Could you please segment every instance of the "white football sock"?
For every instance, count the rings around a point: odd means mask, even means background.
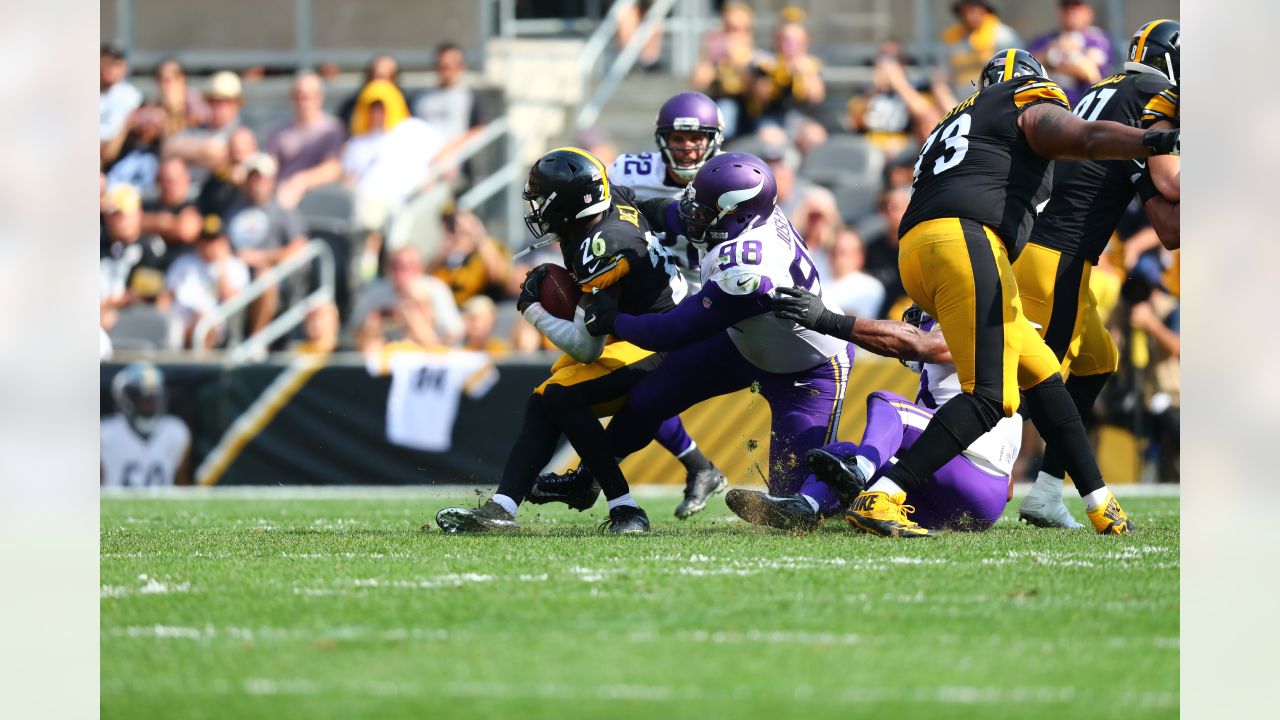
[[[1034,488],[1042,492],[1054,492],[1061,494],[1063,487],[1064,479],[1049,474],[1040,470],[1035,481]]]
[[[1092,492],[1084,496],[1083,500],[1087,511],[1093,511],[1105,503],[1110,492],[1106,485],[1103,486]]]
[[[516,515],[518,508],[518,504],[511,498],[502,494],[495,494],[492,498],[492,500],[501,506],[510,514],[514,517]]]
[[[801,497],[811,506],[815,513],[819,511],[819,505],[817,501],[813,498],[808,495],[801,493]]]
[[[619,506],[627,506],[638,507],[637,503],[636,503],[629,492],[623,495],[607,501],[608,508],[611,510]]]
[[[876,471],[876,465],[870,460],[861,456],[855,456],[855,462],[858,468],[868,480],[873,477]]]
[[[905,491],[894,482],[886,477],[881,477],[867,489],[870,492],[884,492],[892,496],[898,494]]]

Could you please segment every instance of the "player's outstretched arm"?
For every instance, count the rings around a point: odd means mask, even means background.
[[[1057,160],[1081,160],[1136,159],[1156,155],[1178,154],[1180,133],[1178,129],[1160,129],[1144,130],[1109,121],[1086,122],[1060,106],[1048,103],[1041,103],[1028,108],[1019,116],[1018,123],[1032,150],[1042,156]]]
[[[660,351],[672,351],[690,345],[725,329],[744,319],[767,312],[769,308],[769,300],[766,294],[731,295],[725,292],[714,282],[708,282],[699,292],[683,301],[669,312],[638,315],[621,314],[618,310],[616,300],[610,297],[593,296],[593,301],[586,309],[585,327],[592,335],[601,336],[611,334],[647,350]]]
[[[773,307],[775,315],[818,332],[849,341],[876,354],[906,361],[941,362],[951,361],[949,350],[941,333],[925,333],[915,326],[897,320],[871,320],[842,315],[829,310],[818,296],[800,288],[779,288]]]

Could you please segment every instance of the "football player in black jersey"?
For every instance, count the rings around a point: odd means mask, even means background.
[[[845,520],[866,533],[899,537],[921,537],[931,533],[908,517],[907,497],[943,465],[1019,407],[1019,389],[1025,390],[1027,413],[1047,441],[1059,444],[1095,529],[1102,534],[1128,532],[1129,519],[1104,483],[1075,406],[1063,385],[1056,357],[1024,316],[1011,264],[1030,232],[1036,208],[1049,199],[1052,160],[1141,158],[1178,152],[1179,130],[1143,130],[1112,122],[1087,122],[1072,114],[1063,91],[1046,77],[1041,64],[1024,50],[1012,49],[998,53],[983,68],[980,89],[948,112],[924,143],[916,165],[913,196],[900,226],[899,270],[909,296],[941,325],[961,382],[962,392],[942,406],[917,442],[899,457],[899,462],[853,501]]]
[[[1087,160],[1056,164],[1053,175],[1053,192],[1048,204],[1036,220],[1027,244],[1012,266],[1025,313],[1060,361],[1067,388],[1082,415],[1087,414],[1118,365],[1119,353],[1096,307],[1095,299],[1089,288],[1090,272],[1109,240],[1136,189],[1165,247],[1178,248],[1179,156],[1158,156],[1145,160]],[[1178,73],[1180,54],[1180,24],[1171,20],[1157,20],[1142,25],[1132,37],[1124,73],[1101,79],[1083,96],[1073,112],[1085,120],[1108,120],[1139,128],[1176,127],[1179,118]],[[1052,443],[1046,449],[1037,482],[1020,507],[1021,519],[1040,526],[1078,527],[1061,501],[1065,468],[1062,448]]]
[[[585,291],[574,321],[554,317],[540,304],[538,289],[547,266],[536,267],[526,278],[517,306],[528,320],[566,353],[553,364],[551,377],[535,389],[526,407],[522,430],[507,461],[497,493],[478,508],[445,508],[436,515],[437,523],[446,533],[516,528],[515,512],[556,450],[561,432],[567,437],[604,492],[609,505],[609,530],[616,533],[645,532],[650,528],[646,513],[635,504],[598,418],[612,414],[624,403],[627,391],[661,361],[662,356],[621,341],[608,342],[587,332],[582,310],[596,292],[608,293],[627,312],[637,314],[669,311],[686,295],[686,284],[676,265],[657,242],[650,242],[649,228],[628,187],[610,186],[603,163],[583,149],[565,147],[551,151],[534,163],[523,194],[530,208],[524,220],[536,238],[554,234],[561,247],[564,263]],[[576,508],[585,509],[595,502],[594,491]]]

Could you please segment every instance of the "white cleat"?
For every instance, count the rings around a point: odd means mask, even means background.
[[[1080,529],[1084,527],[1072,517],[1065,505],[1060,490],[1056,491],[1044,488],[1037,484],[1030,491],[1023,501],[1019,509],[1019,519],[1037,527]]]

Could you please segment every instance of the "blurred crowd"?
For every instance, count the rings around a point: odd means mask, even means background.
[[[330,97],[326,73],[303,72],[292,79],[290,120],[258,131],[244,120],[246,90],[261,74],[221,71],[199,80],[189,79],[179,61],[167,60],[154,67],[154,93],[143,93],[131,81],[126,52],[110,43],[101,50],[101,323],[117,347],[213,347],[262,329],[305,292],[306,277],[282,283],[272,271],[320,236],[333,235],[331,204],[348,202],[339,253],[348,297],[313,308],[303,324],[272,349],[314,351],[450,346],[501,354],[546,350],[551,346],[514,311],[519,281],[534,263],[559,260],[557,251],[511,259],[530,240],[515,229],[504,241],[491,236],[482,217],[456,208],[451,200],[473,180],[470,166],[450,158],[491,116],[468,75],[463,48],[448,44],[436,48],[434,86],[406,91],[395,57],[373,57],[358,90],[346,97]],[[1023,45],[1038,57],[1074,102],[1092,82],[1124,68],[1088,0],[1061,0],[1056,23],[1028,42],[1000,19],[996,5],[982,0],[958,0],[931,57],[913,57],[894,39],[879,43],[863,87],[832,94],[823,79],[823,60],[810,48],[809,17],[794,7],[769,20],[767,36],[757,29],[757,15],[747,3],[721,2],[719,24],[704,34],[696,68],[687,80],[673,79],[671,93],[694,88],[714,98],[724,114],[726,149],[754,152],[768,162],[777,177],[778,199],[818,259],[825,290],[849,315],[897,318],[909,303],[897,272],[897,229],[909,201],[917,150],[944,112],[973,91],[979,69],[998,49]],[[1151,433],[1177,424],[1178,290],[1176,258],[1162,248],[1136,203],[1091,281],[1127,359],[1103,411],[1115,417],[1141,415]],[[442,191],[432,216],[432,242],[406,241],[388,230],[412,200],[437,188]],[[582,132],[576,140],[609,164],[618,153],[653,150],[652,146],[616,148],[607,126]],[[214,309],[256,285],[264,287],[243,312],[224,322]],[[660,34],[641,54],[637,72],[662,71]],[[637,14],[618,28],[622,42],[641,21]],[[193,332],[205,317],[206,333]]]

